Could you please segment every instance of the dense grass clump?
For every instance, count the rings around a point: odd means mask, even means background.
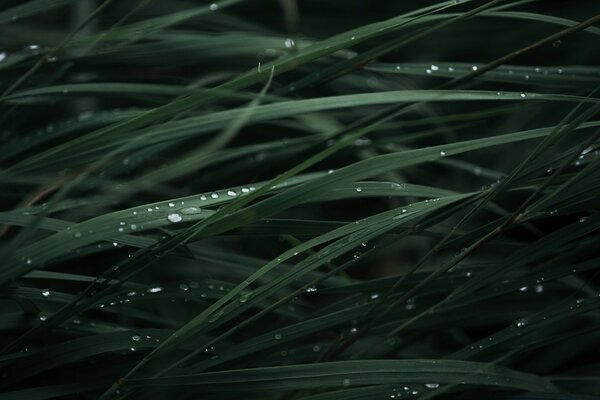
[[[413,1],[181,0],[0,0],[0,293],[0,400],[67,399],[433,399],[590,399],[600,396],[600,156],[600,66],[600,5],[598,1],[500,0]]]

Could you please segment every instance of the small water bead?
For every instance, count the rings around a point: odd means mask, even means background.
[[[518,291],[525,292],[529,289],[528,288],[527,286],[524,286],[518,289],[520,290]]]
[[[201,209],[197,207],[185,207],[187,208],[180,209],[178,212],[182,214],[189,215],[197,214],[201,212]]]
[[[0,52],[0,62],[4,61],[6,59],[7,55],[7,53],[5,52]]]
[[[362,192],[363,189],[360,187],[358,187],[354,190],[356,190],[356,192]]]
[[[77,232],[72,235],[76,238],[80,238],[82,236],[81,232]]]
[[[521,98],[525,98],[526,96],[526,94],[525,93],[521,93],[520,96]]]
[[[41,291],[41,295],[44,297],[49,297],[50,295],[50,290],[48,289],[42,289]]]
[[[211,196],[211,198],[215,199],[219,198],[219,195],[216,193],[212,193]]]
[[[433,73],[432,72],[430,69],[426,69],[426,73],[429,74]]]
[[[136,342],[140,341],[141,337],[142,336],[137,335],[133,335],[132,338],[132,340]]]
[[[555,41],[554,41],[552,45],[554,46],[552,47],[558,48],[562,43],[560,39]]]
[[[470,68],[474,71],[477,71],[478,69],[479,68],[475,65],[474,65]]]
[[[175,205],[175,204],[171,202],[169,203],[168,204],[169,207],[174,207]]]
[[[274,337],[275,340],[280,340],[282,337],[282,335],[280,334],[275,334]]]
[[[437,383],[428,383],[424,384],[425,387],[430,389],[434,389],[439,388],[440,385]]]
[[[39,318],[40,321],[45,321],[47,320],[47,316],[43,315],[40,315]]]
[[[528,320],[525,318],[521,318],[516,322],[516,326],[520,328],[524,327],[528,324]]]
[[[544,286],[540,284],[537,284],[535,287],[535,293],[539,293],[538,294],[543,292],[544,290]]]
[[[286,38],[284,42],[284,45],[285,47],[290,49],[294,47],[295,45],[295,44],[294,40],[290,38]]]
[[[315,353],[320,351],[320,346],[316,345],[312,347],[313,352],[315,352]]]
[[[440,155],[443,156],[447,155],[446,154],[444,151],[440,151]]]
[[[152,212],[154,210],[151,208],[147,208],[148,213],[149,212]]]
[[[147,289],[146,292],[149,293],[158,293],[164,290],[163,289],[163,288],[159,286],[155,286],[157,287],[152,287]]]
[[[315,286],[311,286],[309,287],[304,291],[307,293],[313,293],[317,291],[318,290]]]
[[[351,382],[352,381],[348,378],[346,378],[342,380],[342,386],[346,386],[344,387],[350,386]]]
[[[408,300],[407,301],[405,307],[406,310],[411,310],[415,309],[416,306],[415,301],[414,299],[410,299]]]
[[[136,295],[138,293],[135,291],[130,291],[128,292],[127,292],[126,296],[131,297]]]
[[[430,67],[431,71],[438,71],[439,69],[440,68],[436,65],[431,65]]]
[[[237,196],[237,192],[236,192],[233,190],[228,190],[227,194],[230,196],[234,197]]]
[[[189,286],[186,284],[185,283],[181,283],[179,286],[179,288],[183,291],[187,291],[189,290]]]
[[[182,218],[180,214],[176,213],[171,213],[173,214],[169,214],[167,217],[168,220],[173,223],[177,223],[182,221]]]
[[[135,224],[131,224],[130,227],[130,229],[134,231],[137,230],[137,225]]]
[[[212,11],[217,11],[219,6],[217,5],[219,4],[213,3],[211,5],[210,3],[209,10]]]
[[[376,294],[373,294],[369,297],[373,300],[375,300],[379,298],[379,294],[375,293]]]

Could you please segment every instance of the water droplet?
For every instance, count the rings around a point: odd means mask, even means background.
[[[275,340],[280,340],[282,337],[282,335],[280,334],[275,334],[274,337]]]
[[[356,190],[356,192],[362,192],[362,188],[360,187],[358,187],[354,190]]]
[[[535,292],[538,293],[542,293],[544,290],[544,286],[540,284],[537,284],[535,287]]]
[[[474,71],[477,71],[478,69],[478,67],[474,65],[470,68]]]
[[[520,287],[519,290],[519,291],[524,292],[528,290],[528,287],[526,286],[522,286],[524,287]]]
[[[172,213],[167,216],[167,218],[170,222],[175,223],[182,221],[182,216],[177,213]]]
[[[439,67],[435,65],[431,65],[430,67],[431,71],[438,71],[439,69]]]
[[[0,52],[0,62],[4,61],[6,59],[7,55],[7,53],[5,52]]]
[[[379,294],[375,293],[376,294],[373,294],[369,297],[373,300],[377,300],[375,299],[379,298]]]
[[[211,198],[215,199],[219,198],[219,195],[216,193],[212,193],[211,196]]]
[[[236,192],[233,190],[228,190],[227,194],[230,196],[234,197],[237,196],[237,192]]]
[[[175,205],[175,204],[171,202],[169,203],[168,204],[169,207],[174,207]]]
[[[351,382],[352,381],[348,378],[346,378],[342,380],[342,386],[350,386]]]
[[[294,40],[290,38],[286,38],[284,42],[285,47],[290,49],[294,47],[295,45],[295,44]]]
[[[360,252],[355,252],[353,255],[354,260],[358,260],[360,258],[361,254]]]
[[[526,96],[526,94],[525,93],[521,93],[520,96],[521,98],[525,98]]]
[[[320,346],[316,345],[312,347],[313,352],[319,352],[320,350]]]
[[[446,154],[444,151],[440,151],[440,155],[443,156],[447,155]]]
[[[211,3],[209,7],[210,11],[214,11],[218,10],[219,5],[215,3]]]
[[[582,223],[586,221],[588,217],[581,217],[579,220],[580,223]]]
[[[77,232],[72,235],[76,238],[80,238],[82,236],[81,232]]]
[[[440,385],[437,383],[428,383],[424,384],[425,387],[430,389],[434,389],[439,388]]]
[[[40,315],[39,318],[40,321],[45,321],[47,320],[47,316],[43,315]]]
[[[130,227],[131,230],[135,231],[137,229],[137,225],[135,224],[131,224]]]
[[[41,295],[44,297],[49,297],[50,295],[50,290],[48,289],[42,289],[41,291]]]
[[[525,318],[521,318],[516,322],[516,326],[520,328],[524,327],[528,324],[528,320]]]
[[[562,43],[560,39],[555,41],[554,41],[552,45],[554,46],[552,47],[558,48]]]
[[[180,289],[184,291],[188,291],[189,290],[189,286],[187,284],[183,283],[182,282],[179,286]]]
[[[181,209],[178,212],[182,213],[180,214],[190,215],[197,214],[201,212],[201,209],[197,207],[188,207]]]
[[[407,301],[405,307],[406,310],[411,310],[415,309],[416,306],[415,301],[414,299],[410,299],[408,300]]]
[[[158,286],[154,287],[152,287],[147,289],[147,292],[150,293],[158,293],[162,291],[163,289],[162,287]]]
[[[132,340],[136,342],[140,341],[141,337],[138,335],[133,335],[132,338]]]
[[[307,293],[313,293],[317,291],[318,290],[317,287],[313,286],[308,287],[305,291]]]

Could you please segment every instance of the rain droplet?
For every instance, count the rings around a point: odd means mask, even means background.
[[[237,196],[237,192],[236,192],[233,190],[228,190],[227,194],[230,196],[234,197]]]
[[[555,41],[554,41],[552,45],[554,46],[552,47],[558,48],[562,43],[560,39]]]
[[[148,294],[149,293],[158,293],[162,291],[163,289],[162,287],[158,286],[156,287],[154,287],[147,289]]]
[[[184,291],[188,291],[189,290],[189,286],[187,284],[183,283],[182,282],[179,286],[180,289]]]
[[[181,214],[190,215],[197,214],[201,212],[201,209],[197,207],[187,207],[185,208],[179,210],[179,211]]]
[[[446,154],[444,151],[440,151],[440,155],[443,156],[447,155]]]
[[[356,190],[356,192],[362,192],[362,188],[360,187],[358,187],[354,190]]]
[[[220,196],[216,193],[212,193],[211,196],[211,198],[216,199]]]
[[[520,328],[524,327],[528,324],[528,320],[525,318],[521,318],[516,322],[516,326]]]
[[[44,297],[49,297],[50,295],[50,290],[48,289],[42,289],[41,294]]]
[[[425,387],[430,389],[434,389],[439,388],[440,385],[437,383],[428,383],[424,384]]]
[[[525,93],[521,93],[520,96],[521,98],[525,98],[526,96],[526,94]]]
[[[432,71],[438,71],[439,69],[439,67],[435,65],[431,65],[430,68]]]
[[[474,71],[477,71],[478,69],[478,67],[474,65],[470,68]]]
[[[376,294],[373,294],[369,297],[373,300],[374,300],[378,298],[379,298],[379,294],[375,293]]]
[[[218,10],[218,4],[214,3],[211,3],[209,7],[210,11],[214,11]]]
[[[351,382],[352,381],[348,378],[346,378],[342,380],[342,386],[350,386]]]
[[[167,217],[168,220],[173,223],[181,222],[182,220],[182,216],[177,213],[171,213],[173,214],[169,214]]]
[[[285,47],[288,48],[292,48],[296,45],[295,44],[294,40],[290,38],[286,38],[284,42]]]
[[[280,340],[282,337],[282,335],[280,334],[275,334],[274,337],[275,340]]]
[[[175,205],[175,204],[171,202],[169,203],[168,204],[169,207],[174,207]]]
[[[132,338],[132,340],[136,342],[140,341],[141,337],[138,335],[133,335]]]
[[[309,287],[304,291],[307,293],[313,293],[317,291],[317,288],[315,286],[311,286]]]

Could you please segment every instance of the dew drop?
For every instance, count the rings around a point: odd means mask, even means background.
[[[186,284],[185,283],[181,283],[179,286],[179,288],[183,291],[187,291],[189,290],[189,286]]]
[[[50,290],[48,289],[42,289],[41,294],[44,297],[49,297],[50,295]]]
[[[132,338],[132,340],[136,342],[140,341],[141,337],[138,335],[133,335]]]
[[[173,223],[177,223],[182,221],[182,216],[177,213],[172,213],[167,216],[167,218],[168,220]]]
[[[237,196],[237,192],[236,192],[233,190],[228,190],[227,194],[230,196],[234,197]]]
[[[431,71],[438,71],[439,69],[440,68],[436,65],[431,65],[430,67]]]
[[[163,289],[162,287],[158,286],[154,287],[152,287],[148,289],[147,290],[148,293],[158,293],[162,291]]]
[[[215,199],[219,198],[219,195],[216,193],[212,193],[211,196],[211,198]]]
[[[286,38],[284,42],[285,47],[290,49],[294,47],[295,45],[295,44],[294,40],[290,38]]]
[[[201,212],[201,209],[197,207],[187,207],[185,208],[179,210],[179,211],[181,214],[190,215],[197,214]]]
[[[209,7],[210,11],[214,11],[218,10],[219,5],[215,3],[211,3]]]
[[[521,318],[516,322],[516,326],[520,328],[524,327],[528,324],[528,320],[525,318]]]
[[[440,151],[440,155],[443,156],[447,155],[446,154],[444,151]]]
[[[356,192],[362,192],[362,188],[360,187],[358,187],[354,190],[356,190]]]
[[[437,383],[428,383],[424,384],[425,387],[430,389],[434,389],[439,388],[440,385]]]
[[[282,335],[280,334],[275,334],[274,337],[275,340],[280,340],[282,337]]]
[[[342,386],[346,386],[344,387],[350,386],[351,382],[352,381],[348,378],[346,378],[342,380]]]

